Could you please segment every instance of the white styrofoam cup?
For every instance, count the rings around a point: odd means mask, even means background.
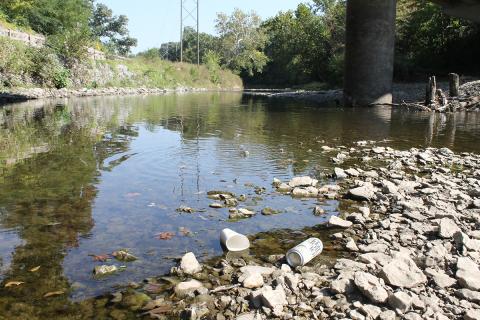
[[[220,239],[223,246],[229,251],[235,252],[240,251],[242,251],[248,249],[250,245],[250,243],[248,239],[245,235],[240,234],[230,229],[226,228],[221,231]]]

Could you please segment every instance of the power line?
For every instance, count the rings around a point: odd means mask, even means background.
[[[195,25],[196,23],[197,43],[197,64],[200,65],[200,46],[199,23],[199,0],[180,0],[180,43],[180,61],[183,62],[183,50],[184,30],[184,26],[188,20],[192,20]]]

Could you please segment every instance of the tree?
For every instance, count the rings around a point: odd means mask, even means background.
[[[130,37],[128,27],[128,18],[124,15],[117,16],[113,15],[113,11],[104,4],[96,4],[93,10],[93,13],[90,20],[90,25],[93,34],[96,38],[101,39],[106,47],[111,49],[115,54],[126,55],[131,52],[131,48],[137,46],[137,39]]]
[[[244,72],[249,75],[253,75],[256,72],[261,72],[267,63],[268,59],[263,51],[267,41],[267,36],[261,26],[261,19],[255,12],[245,13],[236,8],[231,16],[221,13],[217,14],[216,26],[216,30],[219,35],[220,51],[222,55],[222,63],[227,67],[235,72],[239,73]]]

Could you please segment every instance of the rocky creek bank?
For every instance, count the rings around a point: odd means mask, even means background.
[[[193,253],[185,254],[167,277],[147,279],[143,285],[136,284],[111,296],[111,303],[135,310],[147,318],[160,319],[300,319],[439,319],[480,319],[480,156],[472,153],[455,154],[447,148],[399,151],[386,147],[375,146],[369,142],[362,141],[352,148],[339,148],[323,147],[323,152],[331,154],[336,167],[326,184],[320,184],[315,178],[297,177],[288,182],[274,180],[274,188],[283,196],[345,199],[350,205],[349,213],[330,217],[327,227],[331,229],[332,238],[337,247],[349,253],[348,258],[340,258],[328,265],[317,260],[307,265],[291,269],[282,254],[253,258],[248,256],[226,256],[209,263],[200,264]],[[322,214],[321,208],[315,208],[315,214]]]
[[[127,95],[158,95],[172,93],[184,93],[203,92],[212,91],[205,88],[179,87],[170,89],[164,88],[152,88],[142,87],[134,88],[112,87],[110,88],[102,88],[60,89],[36,88],[17,89],[7,92],[0,92],[0,103],[7,103],[39,99],[52,98],[86,97],[93,96],[104,96]],[[216,91],[238,91],[242,88],[226,88],[224,89],[216,89]]]

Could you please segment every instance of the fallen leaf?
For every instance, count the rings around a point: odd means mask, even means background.
[[[128,198],[134,198],[140,196],[141,194],[137,192],[129,192],[131,193],[127,193],[125,196]]]
[[[157,237],[160,240],[171,240],[175,234],[174,232],[162,232],[158,234]]]
[[[5,286],[6,288],[14,286],[18,286],[25,283],[26,282],[16,281],[10,281],[12,282],[8,282]]]
[[[37,272],[41,267],[42,266],[38,266],[36,267],[35,267],[29,270],[31,272]]]
[[[64,294],[64,291],[52,291],[54,292],[49,292],[44,295],[43,297],[45,298],[53,296],[56,296]]]
[[[188,228],[184,227],[180,227],[179,230],[180,233],[184,236],[191,236],[192,234],[192,233]]]
[[[110,260],[110,255],[108,254],[98,255],[94,255],[93,254],[89,255],[89,256],[93,257],[93,261],[98,262],[104,262],[108,260],[109,258]]]

